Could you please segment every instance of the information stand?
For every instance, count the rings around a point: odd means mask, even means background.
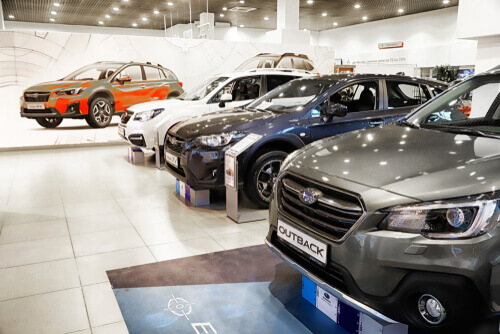
[[[165,169],[164,163],[162,159],[163,153],[160,148],[160,144],[158,132],[156,126],[154,129],[154,141],[155,155],[155,159],[156,167],[161,170]]]
[[[226,197],[226,210],[227,216],[237,223],[242,223],[256,221],[265,220],[267,216],[267,211],[259,211],[255,210],[251,211],[240,211],[238,195],[238,156],[250,147],[263,136],[255,134],[250,134],[243,139],[228,150],[225,154],[225,175]]]

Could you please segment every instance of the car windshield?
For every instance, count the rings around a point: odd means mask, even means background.
[[[260,68],[275,68],[276,64],[280,57],[278,56],[272,57],[274,56],[268,56],[266,57],[257,57],[251,58],[239,66],[236,70],[246,70]]]
[[[305,106],[315,98],[320,95],[336,83],[334,80],[317,80],[305,79],[303,80],[295,80],[290,82],[275,89],[248,105],[248,109],[255,109],[265,111],[278,112],[280,113],[301,111]]]
[[[102,63],[98,64],[94,64],[86,66],[72,73],[62,80],[73,80],[82,81],[97,80],[101,80],[107,78],[113,74],[117,70],[123,65],[121,64],[111,64]]]
[[[438,97],[429,104],[425,105],[418,111],[407,119],[405,123],[414,126],[451,132],[476,134],[486,136],[500,136],[500,75],[477,76],[460,84]]]
[[[183,93],[178,99],[185,100],[190,100],[192,101],[199,100],[205,97],[213,91],[220,87],[223,83],[229,79],[228,77],[218,77],[214,78],[211,78],[201,83],[189,90]]]

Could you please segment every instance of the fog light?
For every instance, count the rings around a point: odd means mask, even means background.
[[[438,299],[431,295],[425,295],[421,296],[418,302],[418,307],[419,311],[422,316],[429,324],[436,325],[441,324],[446,318],[446,311],[443,306]]]

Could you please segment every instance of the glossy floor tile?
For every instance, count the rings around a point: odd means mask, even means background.
[[[108,147],[49,150],[0,153],[0,333],[44,333],[117,334],[128,333],[105,271],[263,243],[267,230],[267,222],[236,224],[225,216],[224,203],[198,208],[187,205],[175,192],[175,179],[167,173],[156,169],[150,160],[144,165],[133,165],[127,162],[127,146],[112,146]]]

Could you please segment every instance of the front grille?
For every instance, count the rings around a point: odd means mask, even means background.
[[[311,229],[333,240],[338,240],[342,238],[363,215],[364,211],[360,202],[356,196],[340,191],[320,183],[312,181],[290,174],[285,174],[280,180],[278,186],[278,207],[280,212],[298,224],[306,228]],[[307,204],[301,198],[304,194],[309,195],[312,193],[315,199],[312,204]]]
[[[185,140],[181,139],[181,138],[169,135],[168,134],[167,147],[167,148],[174,152],[181,154],[179,153],[181,153],[183,148],[184,148]]]
[[[184,178],[187,176],[182,168],[178,168],[174,166],[167,162],[166,161],[166,166],[171,169],[174,173]]]
[[[24,94],[24,98],[26,102],[47,102],[49,99],[51,93],[49,92],[27,92]]]
[[[134,113],[130,111],[127,110],[126,112],[122,114],[121,119],[121,123],[123,124],[127,124],[129,120],[130,120]]]

